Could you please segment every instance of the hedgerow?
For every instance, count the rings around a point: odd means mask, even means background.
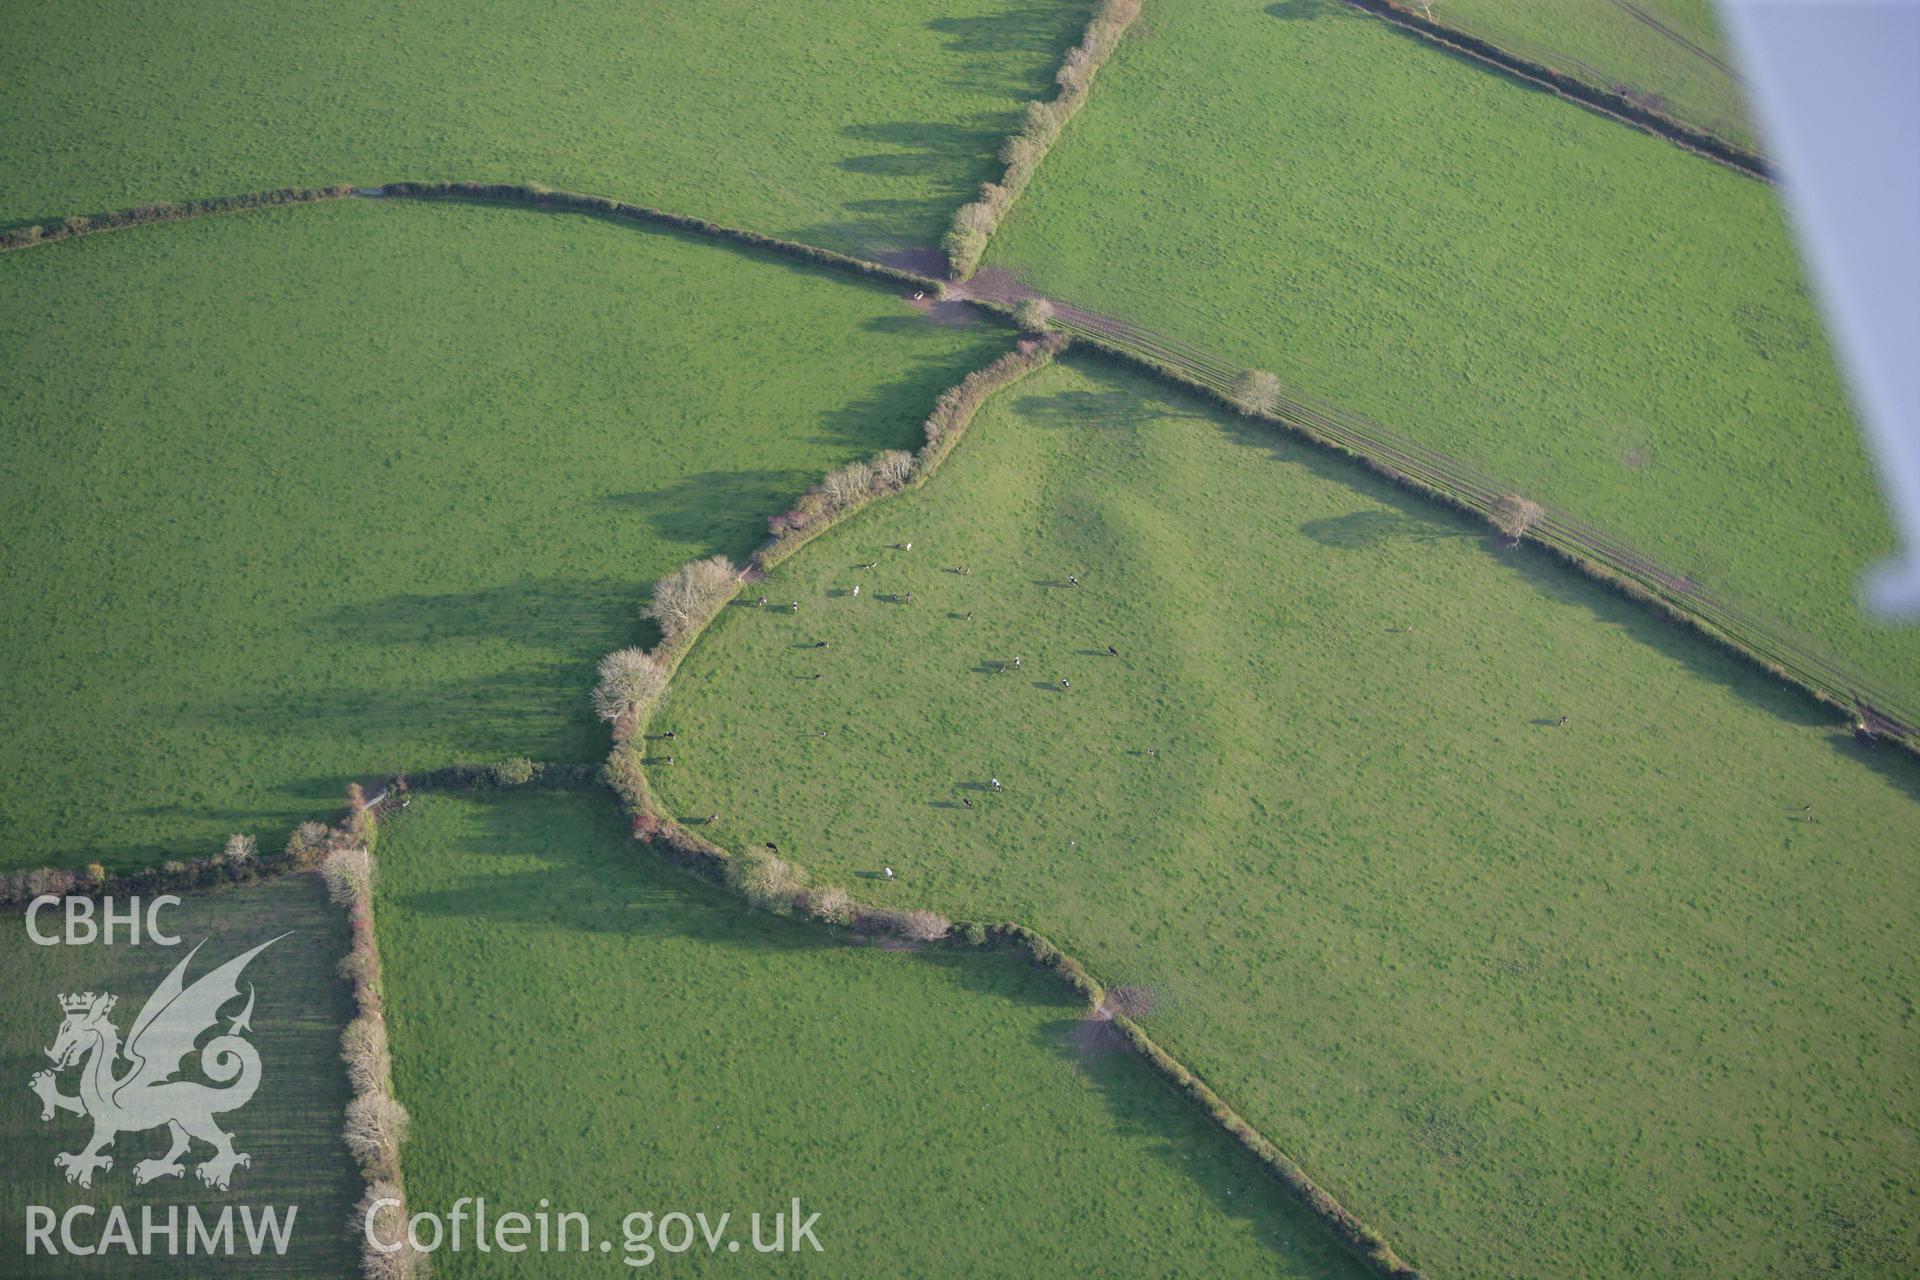
[[[394,1094],[380,969],[373,917],[373,893],[378,871],[372,848],[375,827],[371,812],[363,808],[350,812],[348,821],[328,835],[330,850],[319,867],[333,899],[347,908],[351,941],[340,971],[350,982],[357,1013],[341,1034],[341,1054],[353,1093],[345,1112],[343,1138],[368,1187],[352,1226],[362,1246],[362,1273],[370,1280],[405,1280],[424,1271],[424,1258],[414,1250],[404,1228],[407,1218],[399,1151],[409,1127],[409,1114]],[[376,1249],[364,1230],[370,1213],[380,1240],[399,1246],[391,1250]],[[399,1201],[375,1213],[372,1205],[383,1199]]]
[[[788,510],[769,518],[771,540],[753,553],[752,564],[763,573],[785,560],[799,547],[876,500],[923,483],[946,456],[982,404],[991,394],[1052,361],[1068,344],[1064,335],[1050,334],[1041,339],[1021,339],[1014,350],[968,375],[958,384],[941,393],[923,427],[924,443],[917,455],[888,449],[869,461],[852,463],[829,473]]]
[[[378,189],[381,196],[394,198],[486,200],[529,204],[665,226],[868,277],[884,279],[939,296],[944,286],[940,280],[826,249],[611,198],[553,189],[535,184],[448,182],[395,182]]]
[[[212,215],[345,198],[357,193],[353,186],[343,184],[320,188],[295,187],[187,202],[154,202],[115,212],[68,216],[59,223],[19,227],[0,233],[0,251],[23,248],[89,234]]]
[[[963,281],[972,274],[1001,219],[1026,186],[1065,125],[1084,102],[1096,72],[1106,62],[1140,12],[1140,0],[1102,0],[1078,45],[1069,50],[1055,78],[1061,92],[1052,100],[1027,104],[1019,131],[1003,144],[999,157],[1005,167],[999,181],[982,184],[978,199],[956,209],[951,227],[942,240],[952,278]]]

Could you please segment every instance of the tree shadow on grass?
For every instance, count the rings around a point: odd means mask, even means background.
[[[683,477],[657,489],[605,495],[601,501],[613,509],[640,515],[657,539],[698,549],[693,558],[720,553],[739,560],[764,538],[766,517],[789,507],[818,477],[799,470],[740,469],[708,471]],[[625,587],[630,595],[636,584],[629,582]]]
[[[865,456],[886,448],[913,450],[921,444],[921,427],[941,391],[959,381],[982,361],[980,351],[962,351],[942,360],[924,362],[910,374],[889,383],[870,386],[841,407],[825,411],[818,420],[819,431],[810,440],[847,453],[850,457]],[[904,331],[919,334],[929,332],[924,323],[910,316],[896,318],[905,325]],[[766,514],[782,508],[768,507]]]
[[[592,650],[627,627],[634,612],[635,582],[606,578],[522,579],[467,591],[434,593],[398,593],[370,600],[350,600],[317,614],[312,630],[330,642],[364,645],[384,649],[506,638],[530,648],[571,655]]]
[[[1299,527],[1302,533],[1323,545],[1344,549],[1371,549],[1395,541],[1436,542],[1449,538],[1471,536],[1467,531],[1427,519],[1414,517],[1404,512],[1379,509],[1364,509],[1336,517],[1329,517],[1303,522]]]
[[[629,839],[624,817],[611,793],[546,793],[506,791],[462,793],[461,800],[483,806],[479,832],[464,836],[442,855],[469,860],[472,872],[454,887],[405,893],[396,900],[403,909],[424,915],[477,919],[505,925],[554,925],[593,933],[692,938],[748,952],[783,953],[831,950],[864,945],[848,930],[755,910],[729,890],[688,869],[669,864],[657,851]],[[914,962],[931,964],[971,990],[1028,1005],[1072,1007],[1076,999],[1056,979],[1009,952],[931,946],[912,952]],[[406,824],[419,819],[419,806],[383,819],[383,835],[390,844],[404,842]],[[541,869],[501,872],[493,864],[500,858],[539,858]],[[861,890],[869,905],[916,907],[916,902],[892,902],[875,886]],[[594,831],[583,832],[576,816],[584,810],[595,814]]]
[[[1106,1102],[1114,1136],[1133,1150],[1143,1150],[1180,1175],[1200,1185],[1217,1213],[1248,1223],[1264,1245],[1286,1261],[1288,1273],[1357,1280],[1373,1274],[1352,1257],[1319,1219],[1298,1204],[1262,1164],[1219,1129],[1199,1107],[1171,1091],[1113,1028],[1090,1027],[1083,1019],[1045,1023],[1034,1032],[1035,1044],[1070,1063]]]
[[[1082,429],[1118,426],[1139,427],[1171,415],[1164,404],[1120,390],[1102,391],[1067,390],[1044,395],[1019,396],[1012,405],[1016,413],[1038,426],[1056,429]]]
[[[396,737],[402,739],[448,724],[460,725],[461,740],[485,759],[495,752],[520,753],[543,759],[586,759],[605,747],[603,739],[592,740],[596,725],[584,695],[594,681],[594,658],[583,653],[579,660],[521,664],[512,669],[439,680],[387,685],[341,685],[260,693],[260,697],[205,703],[187,713],[193,721],[266,736],[300,732],[305,727],[331,736],[349,730],[365,744],[366,759],[354,766],[361,771],[381,769]],[[401,762],[404,768],[427,768],[445,762],[414,759]]]
[[[934,65],[947,85],[966,93],[1028,101],[1052,95],[1055,90],[1054,77],[1068,50],[1078,42],[1092,6],[1056,5],[1002,6],[992,13],[978,16],[935,18],[926,26],[943,37],[943,51],[952,56]]]

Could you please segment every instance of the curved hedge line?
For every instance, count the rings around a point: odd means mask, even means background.
[[[860,906],[840,888],[807,886],[804,871],[772,854],[751,850],[736,855],[662,812],[651,791],[641,751],[651,704],[615,722],[613,749],[600,775],[620,798],[630,818],[634,838],[658,850],[671,861],[734,888],[756,906],[919,943],[1009,949],[1058,978],[1086,1002],[1090,1014],[1105,1014],[1106,990],[1084,964],[1034,929],[1016,922],[988,923],[948,920],[931,912]],[[1388,1280],[1420,1280],[1420,1273],[1401,1260],[1383,1237],[1356,1217],[1127,1016],[1115,1012],[1110,1019],[1162,1077],[1201,1107],[1365,1263]],[[926,424],[927,443],[916,458],[912,484],[922,484],[948,456],[988,396],[1051,362],[1068,343],[1060,332],[1023,339],[1019,346],[943,393]],[[876,492],[847,508],[775,539],[754,556],[757,564],[778,563],[835,524],[885,494]],[[717,608],[652,652],[669,676],[718,613]]]
[[[274,190],[185,202],[157,202],[109,213],[69,216],[60,223],[19,227],[0,234],[0,252],[102,232],[213,215],[346,198],[357,194],[354,186],[341,184],[322,188],[287,187]]]
[[[1346,0],[1351,5],[1442,46],[1553,91],[1560,96],[1763,181],[1773,180],[1767,160],[1756,152],[1636,102],[1626,95],[1597,86],[1547,65],[1523,57],[1465,31],[1413,12],[1393,0]]]

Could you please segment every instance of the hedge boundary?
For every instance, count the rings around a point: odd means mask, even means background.
[[[154,202],[108,213],[69,216],[59,223],[22,226],[0,233],[0,252],[25,248],[88,235],[165,222],[348,198],[358,193],[352,185],[341,184],[320,188],[290,187],[187,202]]]
[[[999,157],[1005,166],[1000,181],[981,184],[978,199],[958,208],[942,243],[952,280],[964,280],[971,276],[1005,213],[1021,194],[1073,115],[1084,105],[1094,79],[1139,16],[1143,0],[1100,0],[1079,44],[1069,49],[1055,77],[1061,91],[1052,101],[1028,103],[1020,130],[1003,144]]]
[[[1773,182],[1772,168],[1761,154],[1636,102],[1631,98],[1517,54],[1463,30],[1413,12],[1394,0],[1345,0],[1350,5],[1428,41],[1555,93],[1556,95],[1764,182]]]
[[[356,1015],[340,1033],[341,1059],[346,1064],[351,1093],[346,1112],[346,1133],[355,1134],[357,1116],[364,1126],[371,1115],[384,1118],[380,1141],[349,1143],[365,1188],[348,1228],[359,1239],[362,1275],[368,1280],[406,1280],[425,1271],[425,1257],[413,1248],[407,1231],[408,1209],[399,1151],[406,1137],[407,1113],[394,1094],[384,1011],[384,993],[374,920],[373,889],[378,867],[373,851],[378,829],[372,807],[356,806],[332,834],[335,847],[320,868],[333,901],[345,908],[350,928],[349,950],[339,969],[351,985]],[[375,1216],[374,1202],[384,1197],[400,1202],[379,1215],[383,1237],[401,1246],[389,1253],[375,1249],[365,1231]]]
[[[538,184],[451,182],[395,182],[363,193],[375,198],[446,199],[518,204],[577,212],[673,229],[808,263],[908,287],[938,296],[944,291],[944,283],[938,279],[831,250],[613,198],[555,189]]]
[[[657,804],[645,771],[642,742],[656,703],[616,725],[614,745],[602,772],[605,783],[617,794],[631,820],[633,837],[674,863],[731,888],[755,907],[811,917],[820,924],[845,924],[857,933],[905,937],[921,945],[1008,951],[1057,978],[1085,1002],[1088,1016],[1107,1016],[1161,1078],[1199,1107],[1237,1143],[1255,1156],[1287,1193],[1325,1224],[1336,1238],[1376,1273],[1391,1280],[1420,1280],[1421,1274],[1399,1257],[1383,1236],[1350,1212],[1269,1139],[1244,1120],[1195,1073],[1171,1055],[1130,1018],[1105,1010],[1106,989],[1085,965],[1036,930],[1017,922],[949,921],[930,912],[876,908],[853,903],[841,889],[807,887],[803,870],[769,854],[735,854],[673,819]],[[943,393],[926,425],[927,442],[911,483],[891,493],[923,485],[950,455],[988,397],[1052,362],[1068,343],[1060,333],[1032,338]],[[876,493],[791,536],[777,537],[755,554],[755,564],[775,564],[889,493]],[[725,606],[651,652],[670,678]],[[772,893],[747,880],[752,864],[773,864],[783,876]],[[832,911],[820,907],[825,896],[834,894]],[[938,924],[937,933],[916,926],[930,920]]]

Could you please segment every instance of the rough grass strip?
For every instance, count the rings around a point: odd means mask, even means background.
[[[1612,90],[1591,83],[1534,60],[1528,59],[1465,31],[1414,12],[1393,0],[1346,0],[1352,6],[1387,21],[1426,40],[1551,91],[1561,97],[1763,181],[1772,181],[1771,169],[1763,156],[1709,131],[1685,123]]]
[[[959,208],[942,243],[952,279],[963,280],[972,275],[1001,219],[1026,186],[1067,123],[1085,102],[1093,80],[1141,12],[1141,0],[1101,0],[1079,43],[1069,50],[1055,78],[1061,92],[1051,101],[1029,103],[1020,128],[1003,146],[999,157],[1005,167],[999,182],[982,184],[978,199]]]
[[[154,202],[115,212],[70,216],[58,223],[18,227],[0,234],[0,251],[19,249],[81,236],[153,224],[230,213],[347,198],[357,193],[353,186],[343,184],[319,188],[289,187],[274,190],[186,202]]]

